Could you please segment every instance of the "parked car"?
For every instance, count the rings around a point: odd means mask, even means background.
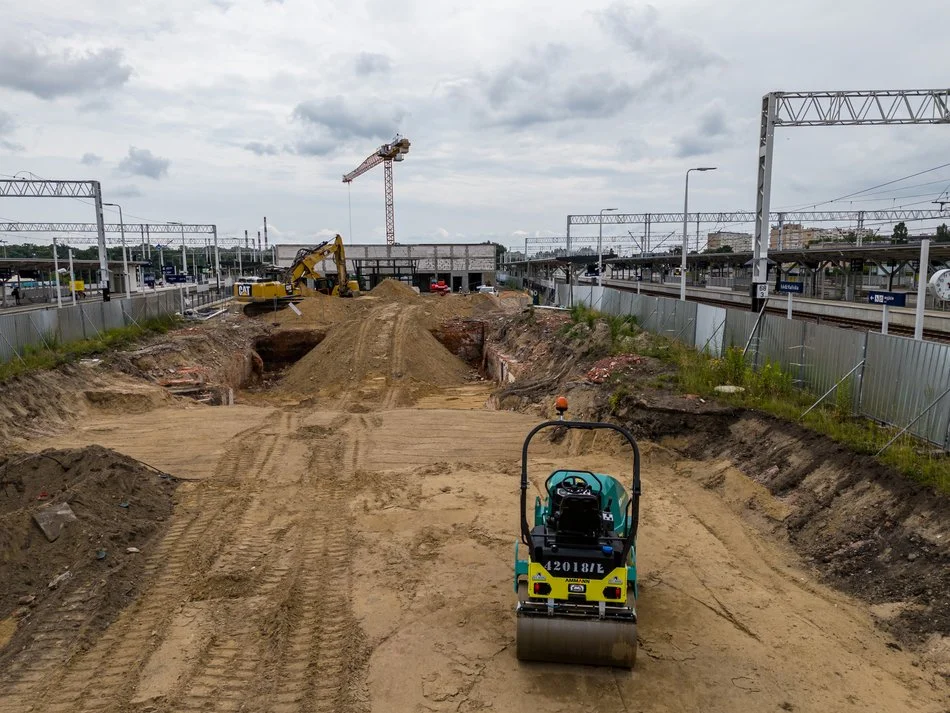
[[[494,296],[498,296],[498,291],[495,286],[489,285],[482,285],[477,288],[478,293],[482,294],[486,294]]]

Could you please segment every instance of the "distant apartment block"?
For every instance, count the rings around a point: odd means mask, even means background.
[[[752,249],[752,235],[748,233],[723,231],[719,231],[707,234],[707,248],[710,250],[716,250],[726,246],[730,246],[733,252],[750,252]]]
[[[839,228],[841,227],[825,228],[804,227],[801,223],[790,223],[783,226],[780,231],[778,226],[771,227],[770,234],[769,249],[795,249],[807,247],[811,245],[855,240],[859,237],[865,239],[874,235],[872,231],[865,229]]]

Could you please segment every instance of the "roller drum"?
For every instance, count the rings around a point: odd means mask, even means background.
[[[613,619],[591,619],[519,614],[517,618],[517,656],[519,660],[611,666],[625,668],[634,668],[637,650],[637,627],[635,622]]]

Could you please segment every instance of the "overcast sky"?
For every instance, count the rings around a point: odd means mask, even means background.
[[[217,223],[220,234],[255,232],[266,214],[273,240],[303,242],[339,231],[353,242],[384,242],[385,225],[381,166],[351,185],[353,235],[349,236],[347,192],[340,178],[398,130],[412,141],[410,154],[394,171],[397,240],[523,243],[524,235],[563,235],[566,215],[614,207],[631,212],[682,210],[683,172],[694,165],[719,166],[718,172],[691,175],[691,210],[753,209],[760,96],[771,90],[931,88],[950,85],[950,8],[945,0],[800,0],[782,3],[747,0],[632,2],[353,0],[173,0],[128,2],[32,0],[5,8],[0,26],[0,175],[29,171],[45,178],[99,179],[107,201],[122,203],[127,220]],[[823,201],[950,161],[950,126],[793,129],[777,132],[772,209]],[[0,200],[0,220],[92,220],[91,210],[75,201]],[[854,209],[922,202],[924,208],[950,183],[950,167],[908,181],[903,192],[877,194]]]

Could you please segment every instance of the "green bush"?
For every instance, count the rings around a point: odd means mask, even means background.
[[[743,350],[736,346],[732,346],[727,348],[726,352],[721,360],[713,360],[718,370],[721,383],[739,386],[744,386],[746,382],[746,377],[749,370]]]

